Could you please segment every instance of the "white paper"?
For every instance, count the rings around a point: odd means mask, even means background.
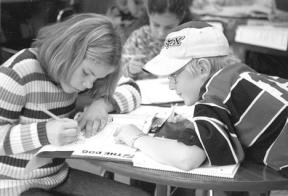
[[[235,165],[217,166],[209,166],[207,163],[202,166],[198,168],[193,169],[189,171],[185,171],[169,165],[167,165],[157,162],[150,158],[146,155],[141,152],[137,152],[133,159],[133,165],[137,167],[141,167],[143,168],[159,170],[163,171],[167,171],[185,173],[202,175],[229,178],[233,178],[238,170],[239,164]]]
[[[72,156],[79,156],[79,157],[83,156],[90,157],[115,158],[131,160],[134,155],[136,150],[124,144],[115,143],[113,133],[122,125],[129,124],[133,124],[135,125],[144,132],[148,132],[151,125],[152,120],[154,116],[154,113],[144,115],[144,114],[139,115],[133,114],[116,114],[110,115],[113,119],[113,121],[107,124],[105,128],[94,136],[90,138],[81,138],[77,141],[73,143],[63,146],[47,145],[43,147],[39,150],[37,154],[47,151],[51,152],[56,151],[73,151]]]
[[[237,28],[235,37],[235,41],[237,42],[264,47],[280,50],[285,51],[287,50],[288,38],[288,28],[281,27],[265,26],[253,25],[255,26],[249,25],[242,25]]]
[[[179,96],[178,96],[174,90],[170,90],[169,87],[169,82],[168,78],[160,78],[158,79],[152,79],[140,80],[136,81],[140,88],[142,97],[142,104],[154,104],[159,103],[157,104],[163,103],[180,102],[184,100]]]

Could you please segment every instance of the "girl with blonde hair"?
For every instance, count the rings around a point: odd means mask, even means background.
[[[54,159],[43,166],[28,172],[25,168],[35,153],[43,146],[48,144],[61,145],[70,143],[76,140],[81,128],[85,130],[86,138],[94,135],[100,128],[104,126],[109,112],[113,111],[120,112],[127,112],[140,104],[140,94],[134,84],[127,82],[116,88],[121,68],[119,63],[121,51],[120,40],[110,20],[103,16],[95,14],[78,14],[65,21],[47,26],[40,30],[36,39],[31,48],[21,50],[5,62],[0,68],[0,136],[1,153],[0,160],[1,166],[0,195],[88,195],[144,195],[146,194],[134,188],[98,176],[74,169],[69,168],[64,159]],[[67,118],[75,113],[75,109],[77,98],[82,92],[87,92],[93,102],[85,111],[78,121]],[[59,117],[59,120],[53,119],[39,108],[44,108]]]

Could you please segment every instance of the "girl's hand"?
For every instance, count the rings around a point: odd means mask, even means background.
[[[79,116],[77,120],[79,124],[79,126],[81,130],[85,130],[85,137],[89,137],[93,136],[98,132],[103,129],[106,125],[108,120],[108,112],[112,111],[113,110],[113,106],[105,100],[104,99],[100,99],[95,101],[90,105],[91,106],[85,107],[84,112],[80,115]]]
[[[52,120],[47,122],[46,125],[47,136],[50,143],[54,145],[63,145],[68,144],[77,140],[80,129],[78,128],[78,124],[76,120],[65,118],[64,119],[56,120]]]
[[[116,141],[121,143],[121,142],[126,144],[130,146],[132,146],[133,139],[138,135],[142,133],[144,133],[134,125],[130,124],[128,125],[124,125],[120,127],[115,131],[114,135],[113,135]]]

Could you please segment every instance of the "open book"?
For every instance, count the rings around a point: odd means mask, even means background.
[[[202,175],[219,177],[226,178],[234,178],[235,175],[239,167],[239,164],[232,165],[218,166],[210,166],[206,163],[200,167],[198,168],[193,169],[189,171],[185,171],[172,166],[166,165],[155,161],[144,154],[140,152],[137,152],[133,159],[133,165],[137,167],[140,167],[150,169],[165,171],[176,172],[192,174]]]
[[[91,158],[108,160],[123,161],[131,162],[136,150],[126,145],[115,142],[113,135],[119,126],[126,124],[135,124],[139,128],[145,132],[149,130],[153,116],[149,115],[134,115],[116,114],[111,116],[113,119],[113,121],[108,123],[105,128],[94,136],[90,138],[79,137],[78,141],[74,143],[62,146],[57,146],[49,145],[42,147],[37,156],[44,157],[72,158]]]
[[[124,144],[118,143],[115,140],[113,135],[117,128],[122,125],[129,124],[134,124],[145,133],[148,133],[151,127],[151,126],[155,126],[155,123],[163,123],[168,117],[170,113],[170,108],[164,108],[152,106],[145,107],[141,107],[134,111],[128,114],[114,114],[110,115],[113,120],[107,124],[105,128],[94,136],[90,138],[79,137],[78,141],[67,145],[61,146],[48,145],[41,148],[37,153],[37,157],[54,158],[87,158],[104,160],[117,161],[132,162],[132,158],[135,156],[136,149],[130,147]],[[159,121],[160,118],[164,121]]]

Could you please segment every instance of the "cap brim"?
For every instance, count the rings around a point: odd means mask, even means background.
[[[170,58],[166,57],[168,56],[161,55],[161,53],[155,57],[144,65],[143,69],[148,72],[158,76],[167,76],[175,72],[180,69],[188,63],[191,59],[191,58],[184,59]]]

